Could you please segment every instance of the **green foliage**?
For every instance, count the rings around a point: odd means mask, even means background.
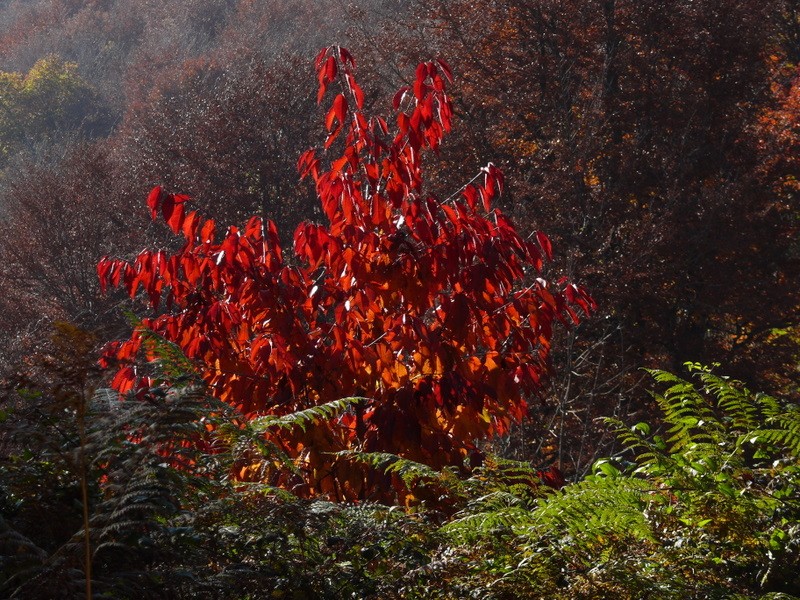
[[[33,150],[37,143],[78,131],[92,135],[106,133],[109,127],[108,116],[98,97],[78,73],[76,64],[65,61],[52,54],[41,59],[25,74],[14,72],[0,72],[0,156],[5,162],[16,152]]]
[[[83,597],[86,590],[80,486],[83,471],[87,482],[92,591],[98,597],[131,598],[538,598],[546,599],[663,598],[795,600],[800,568],[800,413],[797,406],[752,391],[699,365],[689,365],[692,381],[661,371],[651,372],[661,391],[654,396],[664,416],[656,426],[641,423],[631,427],[609,419],[625,449],[616,457],[596,461],[591,475],[557,490],[547,486],[530,464],[487,455],[480,466],[437,470],[388,453],[340,452],[336,459],[362,465],[404,484],[406,509],[365,502],[354,504],[297,498],[286,486],[303,466],[268,440],[275,428],[315,426],[336,419],[361,401],[347,398],[293,414],[246,420],[229,406],[214,400],[187,370],[191,364],[163,338],[148,338],[157,377],[154,387],[120,398],[101,388],[84,408],[85,437],[79,436],[77,390],[92,378],[80,373],[80,359],[64,365],[49,389],[23,392],[1,415],[13,445],[0,474],[0,593],[10,598]],[[84,472],[76,458],[80,448],[88,461]],[[252,477],[241,480],[242,466]]]
[[[484,597],[601,598],[761,598],[765,592],[796,592],[800,562],[800,466],[797,436],[800,414],[797,407],[749,390],[740,383],[716,375],[698,365],[687,365],[697,381],[691,382],[659,370],[650,374],[667,389],[655,397],[664,415],[657,434],[645,423],[630,428],[611,420],[628,452],[614,458],[597,461],[592,476],[541,497],[532,506],[506,487],[472,501],[442,529],[460,552],[476,561],[467,586]]]
[[[316,425],[321,421],[329,420],[342,413],[350,407],[364,400],[364,398],[354,397],[340,399],[282,416],[268,415],[252,419],[247,425],[259,434],[274,428],[287,429],[298,427],[305,431],[308,427]]]
[[[349,450],[338,452],[338,456],[366,464],[387,474],[397,474],[408,488],[412,487],[421,480],[437,480],[442,481],[448,478],[446,474],[452,471],[447,470],[440,472],[422,463],[402,458],[394,454],[379,452],[360,452]]]
[[[351,505],[299,498],[265,480],[246,483],[237,478],[240,465],[260,461],[291,475],[298,466],[264,439],[265,430],[275,427],[310,427],[319,419],[332,419],[359,400],[345,399],[292,415],[248,421],[233,409],[208,396],[189,374],[172,381],[156,380],[154,387],[122,398],[104,388],[93,394],[86,406],[86,443],[81,446],[72,412],[65,413],[49,390],[16,393],[14,407],[7,397],[6,426],[15,445],[5,457],[0,477],[0,596],[18,598],[85,598],[84,529],[81,524],[80,473],[74,457],[80,447],[88,458],[92,593],[97,597],[130,598],[306,598],[399,597],[394,583],[425,563],[435,547],[436,531],[422,517],[409,518],[404,512],[373,504]],[[158,337],[147,340],[158,359],[154,367],[159,376],[176,373],[185,360]],[[39,408],[53,406],[53,428],[57,424],[65,435],[56,441]],[[57,532],[50,531],[52,522],[63,525]]]

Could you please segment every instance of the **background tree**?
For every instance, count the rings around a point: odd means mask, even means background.
[[[313,143],[312,126],[316,112],[313,96],[304,83],[293,75],[307,63],[288,54],[266,59],[253,52],[245,52],[231,59],[188,62],[160,74],[160,82],[152,84],[146,97],[131,106],[115,142],[118,162],[125,167],[126,176],[144,196],[155,183],[190,194],[204,213],[226,222],[243,223],[252,213],[273,219],[290,231],[304,218],[313,215],[314,203],[309,193],[299,187],[296,166],[297,156]]]
[[[490,155],[507,172],[509,183],[503,202],[523,227],[551,232],[555,243],[566,250],[555,265],[562,274],[581,273],[604,311],[582,325],[574,342],[558,345],[575,351],[557,356],[564,385],[553,390],[554,425],[539,424],[531,440],[550,430],[554,440],[581,440],[596,416],[624,409],[620,393],[638,386],[637,364],[675,368],[686,360],[723,359],[737,375],[771,389],[794,393],[788,373],[793,367],[791,344],[778,342],[770,332],[795,327],[798,306],[796,228],[786,191],[763,179],[761,119],[765,109],[774,109],[772,82],[783,81],[793,32],[790,3],[778,7],[749,2],[637,3],[617,0],[589,2],[418,3],[414,20],[399,21],[383,35],[365,34],[359,52],[398,56],[396,63],[408,61],[417,48],[449,48],[460,81],[453,108],[477,127],[455,132],[435,179],[447,179],[451,164],[474,164],[478,155]],[[772,180],[794,176],[795,167],[784,161]],[[631,409],[644,407],[648,400],[637,393]],[[384,68],[380,75],[393,78],[392,69]]]
[[[53,322],[71,321],[104,337],[126,330],[118,302],[124,295],[101,297],[95,269],[96,258],[111,247],[124,256],[133,251],[147,239],[145,229],[129,228],[122,218],[131,203],[124,183],[102,145],[86,143],[61,152],[59,156],[33,164],[29,163],[8,174],[4,183],[4,202],[3,221],[10,234],[0,239],[0,333],[4,341],[1,351],[5,369],[15,370],[28,353],[41,350],[47,345]]]
[[[70,135],[78,134],[93,136],[108,134],[111,125],[101,101],[84,80],[78,75],[76,64],[63,61],[55,56],[48,56],[37,61],[27,74],[12,72],[0,72],[0,151],[5,164],[19,152],[33,152],[37,146],[48,141],[62,141]]]

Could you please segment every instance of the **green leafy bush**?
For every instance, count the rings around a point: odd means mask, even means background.
[[[740,383],[717,375],[698,365],[688,365],[696,381],[687,381],[664,371],[652,371],[655,380],[668,388],[655,396],[664,418],[657,431],[643,423],[630,428],[610,419],[627,451],[616,457],[598,461],[589,477],[530,502],[506,486],[473,501],[442,528],[465,559],[473,562],[468,587],[482,597],[601,598],[757,598],[768,592],[792,593],[800,589],[800,461],[800,409],[771,397],[752,393]]]

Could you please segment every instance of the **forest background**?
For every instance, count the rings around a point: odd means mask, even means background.
[[[387,539],[348,545],[380,556],[349,557],[344,541],[329,540],[347,506],[326,507],[283,498],[247,514],[257,521],[271,515],[278,539],[257,541],[290,558],[265,575],[241,547],[237,564],[250,566],[253,589],[286,590],[294,572],[317,572],[342,598],[389,594],[390,582],[406,576],[408,598],[430,584],[423,566],[453,585],[442,597],[461,597],[473,592],[567,597],[639,594],[653,565],[678,563],[675,555],[645,564],[609,560],[604,551],[623,556],[624,538],[602,532],[556,568],[549,562],[531,574],[518,559],[542,540],[520,542],[521,524],[507,522],[488,537],[514,536],[516,550],[481,568],[446,562],[463,541],[442,541],[442,522],[477,511],[475,489],[463,489],[464,481],[494,482],[506,493],[517,477],[581,486],[608,478],[630,484],[637,460],[603,417],[628,427],[645,420],[664,433],[677,405],[654,400],[648,368],[684,373],[684,363],[721,364],[719,371],[789,403],[798,401],[799,312],[797,206],[800,135],[800,3],[706,0],[638,3],[619,0],[356,2],[343,6],[304,2],[193,1],[176,8],[158,3],[21,0],[0,4],[0,206],[5,234],[0,241],[0,354],[4,391],[4,533],[22,535],[36,550],[26,558],[3,563],[17,597],[37,597],[38,585],[73,578],[79,594],[87,592],[87,568],[72,564],[64,547],[87,536],[86,520],[116,514],[101,503],[127,496],[86,484],[105,464],[76,462],[68,453],[89,447],[92,425],[69,390],[103,386],[92,365],[101,343],[131,335],[126,309],[146,317],[148,309],[122,292],[101,293],[96,264],[106,254],[133,260],[143,248],[176,248],[168,227],[151,222],[145,200],[154,186],[191,197],[195,207],[221,224],[244,226],[251,214],[274,220],[285,247],[300,222],[324,220],[311,183],[298,179],[297,160],[308,148],[324,145],[326,104],[318,104],[313,60],[320,48],[339,43],[355,56],[366,112],[387,115],[397,89],[412,82],[417,63],[441,57],[452,70],[453,130],[425,163],[427,191],[449,197],[491,161],[505,174],[503,194],[495,200],[526,237],[543,230],[554,247],[543,277],[577,282],[591,293],[598,307],[578,325],[554,330],[548,381],[529,402],[530,414],[507,435],[491,438],[479,450],[492,461],[518,460],[531,472],[508,478],[461,473],[461,484],[431,473],[437,492],[409,494],[438,517],[398,522],[364,516],[359,536],[380,524]],[[704,581],[722,594],[797,591],[775,572],[797,564],[797,532],[779,524],[788,514],[772,511],[764,540],[751,542],[756,563],[736,566],[723,551]],[[129,585],[169,589],[178,569],[155,550],[145,556],[137,537],[137,570]],[[139,512],[120,544],[162,525],[193,504],[187,481],[171,515]],[[315,524],[321,559],[295,554],[298,532],[286,532],[293,510]],[[224,565],[200,577],[206,555],[186,570],[185,586],[228,586]],[[113,586],[120,560],[97,557],[97,586]],[[703,529],[706,513],[653,530]],[[222,509],[193,528],[232,527]],[[751,521],[716,516],[723,530],[752,527]],[[658,598],[699,586],[687,575]],[[58,513],[64,526],[43,532],[35,524]],[[26,497],[20,490],[38,478],[51,488]],[[756,470],[762,457],[746,456],[737,475]],[[739,437],[758,428],[755,423],[733,426],[714,412]],[[790,450],[786,465],[797,466],[796,442],[781,438]],[[798,509],[794,479],[786,475],[792,511]],[[413,488],[424,477],[408,463],[406,472]],[[597,573],[583,563],[625,566]],[[45,573],[31,589],[23,573]],[[335,565],[347,572],[350,583],[336,582]],[[735,513],[764,516],[758,505]],[[246,583],[238,597],[259,597]],[[321,592],[304,580],[306,598]],[[58,424],[65,400],[70,418]],[[90,496],[98,513],[87,517]],[[667,547],[644,536],[639,543]]]

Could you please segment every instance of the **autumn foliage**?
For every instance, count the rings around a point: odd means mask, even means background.
[[[329,453],[342,450],[388,451],[435,466],[462,463],[476,439],[507,432],[509,424],[522,418],[546,375],[553,323],[578,323],[578,310],[588,314],[594,301],[580,288],[563,280],[555,285],[537,276],[552,250],[548,238],[539,232],[535,241],[522,238],[510,220],[492,204],[503,188],[503,174],[491,164],[462,189],[444,200],[426,193],[422,163],[451,128],[452,108],[446,87],[453,76],[443,60],[418,65],[413,84],[399,90],[394,99],[395,119],[392,129],[384,119],[363,113],[364,94],[355,79],[355,61],[346,49],[332,46],[317,56],[318,101],[334,96],[324,119],[328,133],[323,154],[312,149],[299,157],[300,174],[313,179],[327,224],[302,223],[294,234],[294,256],[284,258],[275,224],[253,216],[244,227],[221,230],[215,222],[188,208],[190,198],[155,188],[147,200],[153,219],[161,219],[186,241],[177,253],[146,249],[132,262],[105,257],[97,267],[102,286],[124,286],[133,298],[143,288],[152,309],[165,311],[141,324],[179,346],[196,365],[215,395],[248,416],[283,414],[345,397],[361,398],[352,410],[334,421],[273,439],[306,470],[307,492],[364,498],[371,483],[357,470]],[[140,329],[128,341],[112,343],[106,350],[105,362],[122,361],[112,384],[123,393],[143,384],[135,362],[144,344]]]

